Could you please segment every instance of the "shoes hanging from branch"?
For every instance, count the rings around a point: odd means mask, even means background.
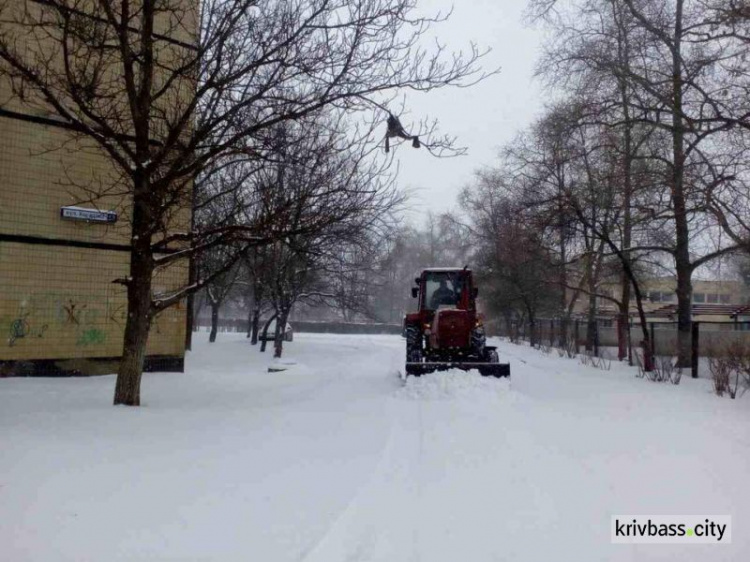
[[[405,130],[397,117],[390,113],[387,120],[387,129],[385,137],[385,150],[387,154],[390,150],[389,139],[395,137],[407,140],[411,140],[413,148],[420,148],[421,144],[418,136],[408,134]]]

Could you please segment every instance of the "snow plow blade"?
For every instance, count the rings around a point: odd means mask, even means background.
[[[412,362],[406,364],[406,374],[418,376],[438,371],[443,371],[453,369],[458,369],[466,371],[477,369],[483,376],[504,377],[510,377],[510,365],[506,363],[472,362]]]

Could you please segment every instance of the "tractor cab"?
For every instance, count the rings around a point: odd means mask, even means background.
[[[419,309],[434,311],[442,307],[458,308],[464,310],[474,309],[477,290],[473,285],[472,272],[467,269],[431,269],[424,271],[420,277],[415,279],[417,286],[412,289],[413,297],[420,298]]]
[[[487,346],[484,333],[483,318],[477,311],[476,302],[478,291],[474,284],[472,270],[465,268],[432,268],[424,270],[415,280],[416,286],[412,288],[412,297],[418,299],[418,311],[405,316],[404,331],[407,341],[407,374],[416,374],[452,368],[466,369],[479,369],[482,373],[497,376],[508,376],[509,366],[498,364],[497,354],[494,347]]]

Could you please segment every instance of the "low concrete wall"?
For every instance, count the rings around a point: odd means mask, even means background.
[[[292,327],[294,332],[299,333],[326,333],[349,334],[389,334],[400,335],[403,327],[399,324],[366,323],[324,322],[300,321],[291,320],[289,323]],[[224,332],[228,331],[233,332],[247,332],[247,320],[236,319],[219,320],[219,330]],[[210,326],[205,324],[205,320],[201,319],[201,328],[205,329]],[[261,330],[263,325],[261,321]]]
[[[290,322],[295,332],[322,333],[357,334],[395,334],[400,335],[403,327],[399,324],[361,323],[325,322],[298,322]]]

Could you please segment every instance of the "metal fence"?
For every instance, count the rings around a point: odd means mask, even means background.
[[[591,325],[584,319],[539,318],[533,324],[527,321],[504,321],[488,322],[489,334],[508,338],[513,341],[526,341],[537,347],[548,347],[565,348],[569,354],[589,353],[597,357],[626,360],[632,365],[644,365],[643,331],[639,323],[633,322],[627,327],[618,327],[616,318],[598,318]],[[690,349],[690,371],[693,376],[709,376],[708,359],[727,355],[731,347],[740,347],[750,355],[750,322],[710,322],[694,321],[691,326]],[[676,358],[678,354],[678,322],[653,321],[648,323],[649,346],[655,358]]]

